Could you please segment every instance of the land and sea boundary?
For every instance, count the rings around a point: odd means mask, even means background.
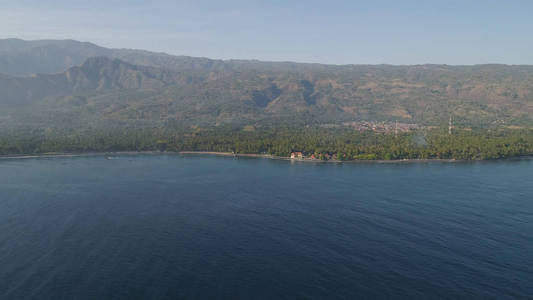
[[[330,160],[326,160],[307,158],[295,158],[278,156],[267,154],[254,154],[238,153],[224,152],[202,151],[182,151],[178,152],[158,151],[121,151],[117,152],[99,152],[77,153],[47,153],[32,155],[0,155],[0,160],[5,159],[25,159],[48,158],[84,157],[99,156],[107,157],[109,159],[113,159],[117,156],[153,155],[181,155],[218,156],[240,158],[257,158],[277,160],[296,162],[323,163],[414,163],[437,162],[454,162],[477,161],[486,161],[484,160],[472,160],[450,159],[404,159],[382,160],[350,160],[346,161],[329,159]],[[502,160],[531,159],[531,156],[521,156],[502,159],[497,160]]]

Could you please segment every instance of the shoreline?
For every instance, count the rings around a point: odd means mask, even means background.
[[[294,159],[287,157],[283,157],[266,154],[249,154],[225,152],[201,151],[187,151],[171,152],[149,151],[119,151],[115,152],[98,152],[76,153],[48,153],[29,155],[0,155],[0,160],[17,159],[51,158],[79,157],[102,156],[125,155],[167,155],[171,154],[180,155],[199,155],[214,156],[259,158],[294,162],[315,163],[399,163],[417,163],[440,162],[450,163],[461,162],[472,162],[495,161],[509,160],[532,159],[532,156],[503,158],[488,160],[469,160],[447,159],[410,159],[388,160],[348,160],[344,161],[336,160],[327,160],[327,161],[315,159]]]
[[[339,160],[330,160],[308,159],[293,159],[289,157],[284,157],[276,156],[268,154],[236,154],[228,152],[215,152],[193,151],[183,151],[178,154],[192,155],[198,154],[201,155],[224,156],[237,157],[247,157],[262,158],[295,162],[325,163],[383,163],[422,162],[458,162],[467,161],[469,160],[446,159],[410,159],[388,160],[347,160],[343,161]],[[481,160],[471,160],[474,161],[483,161]]]
[[[83,157],[98,156],[121,155],[127,155],[150,154],[158,154],[166,152],[152,151],[120,151],[116,152],[97,152],[75,153],[47,153],[27,155],[0,155],[0,159],[21,159],[44,158],[52,158],[73,157]]]

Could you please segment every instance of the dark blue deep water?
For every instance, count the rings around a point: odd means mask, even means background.
[[[140,155],[136,156],[20,159],[0,159],[0,299],[350,299],[359,298],[412,299],[465,298],[494,299],[533,298],[533,160],[474,163],[327,164],[221,157],[166,155]]]

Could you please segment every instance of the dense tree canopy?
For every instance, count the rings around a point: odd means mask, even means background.
[[[68,132],[45,130],[30,130],[13,132],[5,131],[0,134],[0,155],[36,154],[49,153],[110,152],[123,151],[205,151],[265,154],[287,157],[293,152],[298,151],[309,157],[314,154],[316,158],[326,158],[330,157],[340,160],[374,159],[385,160],[412,159],[459,159],[470,160],[508,158],[533,154],[533,132],[529,130],[491,130],[457,131],[450,135],[444,130],[414,131],[395,135],[391,133],[360,132],[346,129],[327,129],[323,128],[240,130],[234,128],[200,129],[189,130],[148,128],[138,130],[117,128],[106,130],[89,130]]]

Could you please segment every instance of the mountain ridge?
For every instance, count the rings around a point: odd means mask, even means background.
[[[168,70],[163,70],[142,66],[138,66],[116,59],[101,56],[87,59],[81,66],[74,66],[61,73],[49,74],[38,74],[28,77],[19,77],[4,75],[0,78],[0,86],[5,87],[0,90],[0,105],[13,105],[17,106],[30,104],[34,101],[56,94],[77,93],[87,91],[99,91],[113,89],[156,89],[168,85],[175,84],[179,78],[179,74]]]
[[[139,49],[121,48],[106,48],[90,42],[83,42],[71,39],[59,40],[26,40],[14,38],[0,39],[0,73],[16,76],[26,76],[39,73],[59,73],[73,66],[80,65],[88,58],[96,56],[105,56],[119,59],[134,64],[173,69],[180,68],[186,69],[211,68],[217,70],[230,68],[239,70],[243,68],[266,70],[278,70],[282,68],[287,71],[303,68],[304,70],[330,68],[345,68],[379,66],[390,67],[468,67],[501,66],[533,67],[533,65],[500,64],[496,63],[465,65],[435,64],[431,63],[407,65],[383,64],[331,64],[308,62],[276,61],[266,61],[255,59],[217,59],[184,55],[176,55],[163,52],[157,52]],[[34,55],[48,56],[50,51],[57,51],[62,49],[75,49],[61,54],[64,59],[61,64],[54,65],[53,70],[43,71],[18,71],[10,73],[10,68],[6,67],[6,61],[13,59],[10,55],[32,54],[32,51],[41,52]],[[47,69],[43,66],[39,67],[39,62],[32,59],[31,61],[36,69]],[[9,46],[9,44],[18,44],[18,47]],[[78,53],[76,57],[71,56]]]
[[[459,124],[481,126],[507,125],[511,126],[532,126],[533,116],[533,66],[522,65],[518,66],[496,64],[468,66],[430,65],[397,66],[389,65],[332,65],[231,60],[227,61],[169,55],[141,50],[125,50],[107,49],[93,44],[67,40],[57,44],[53,41],[39,41],[34,44],[40,47],[17,51],[27,42],[17,40],[9,42],[17,47],[3,45],[0,39],[0,73],[4,73],[1,62],[12,61],[11,68],[28,69],[27,64],[8,59],[10,55],[33,56],[28,62],[40,62],[38,68],[51,67],[58,68],[90,55],[77,65],[60,72],[20,76],[0,75],[0,106],[4,110],[15,107],[20,111],[33,112],[47,111],[56,116],[82,114],[99,121],[133,122],[139,118],[165,127],[170,123],[181,126],[218,126],[226,124],[241,126],[268,124],[272,126],[291,124],[341,124],[360,121],[401,122],[432,126],[447,124],[450,115]],[[89,56],[102,50],[106,55]],[[52,123],[55,117],[50,117],[45,125]],[[36,50],[43,45],[50,48]]]

